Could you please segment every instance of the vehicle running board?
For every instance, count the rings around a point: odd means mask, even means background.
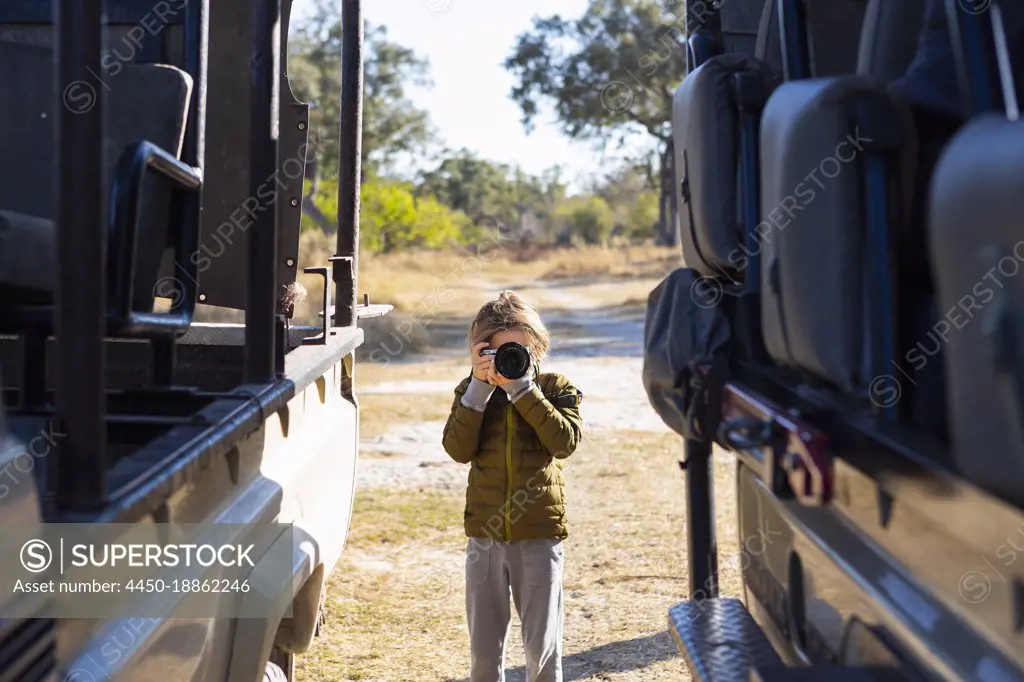
[[[831,666],[787,667],[773,647],[765,634],[740,600],[733,598],[717,598],[683,602],[669,609],[669,626],[678,648],[686,663],[694,682],[906,682],[907,678],[894,668],[844,667]]]
[[[680,603],[669,610],[669,624],[671,632],[695,682],[750,682],[752,671],[779,668],[785,669],[785,664],[773,648],[767,637],[740,600],[733,598],[715,598]]]
[[[811,667],[775,668],[751,671],[749,682],[907,682],[907,678],[894,668],[888,668],[817,666]]]

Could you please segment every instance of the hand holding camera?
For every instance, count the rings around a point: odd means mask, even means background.
[[[532,357],[529,349],[525,346],[516,342],[507,342],[495,349],[485,349],[481,351],[481,356],[491,356],[492,361],[488,379],[495,385],[501,386],[510,382],[522,379],[527,375],[532,367]]]
[[[490,355],[483,355],[482,351],[488,347],[489,343],[485,341],[473,345],[471,349],[471,359],[472,373],[473,377],[483,382],[489,382],[489,373],[494,363],[494,358]]]
[[[533,384],[533,355],[527,346],[516,341],[507,341],[498,344],[497,348],[489,348],[490,342],[481,342],[471,346],[471,360],[473,376],[478,382],[485,382],[491,386],[502,388],[513,402],[526,393]],[[499,341],[508,332],[504,332],[497,336]],[[489,341],[497,341],[493,337]]]

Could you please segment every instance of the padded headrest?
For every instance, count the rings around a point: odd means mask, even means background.
[[[725,53],[731,53],[749,55],[754,55],[759,28],[759,23],[762,12],[762,0],[731,0],[722,4],[719,10],[723,43]]]
[[[181,151],[191,94],[192,78],[176,67],[148,64],[118,64],[101,83],[74,83],[62,92],[54,92],[54,55],[50,46],[0,41],[0,163],[5,170],[0,176],[0,298],[23,303],[45,303],[53,288],[55,267],[56,171],[55,136],[58,107],[66,106],[77,112],[87,111],[103,88],[108,86],[103,168],[108,183],[122,151],[133,142],[145,139],[177,157]],[[166,201],[154,187],[145,187],[147,201]]]
[[[67,106],[83,112],[102,90],[107,86],[107,121],[104,144],[106,175],[116,164],[120,153],[129,143],[146,139],[174,155],[180,154],[193,82],[188,74],[174,67],[148,64],[117,64],[118,70],[110,73],[103,83],[77,83],[56,94],[54,88],[54,55],[51,47],[0,40],[0,128],[0,163],[18,172],[4,174],[0,187],[0,209],[42,218],[55,219],[54,187],[56,182],[55,135],[58,107]]]
[[[866,7],[863,0],[805,0],[810,31],[810,48],[813,77],[824,77],[854,74],[856,70],[861,32]],[[892,3],[900,0],[888,0]]]
[[[920,31],[923,26],[926,0],[870,0],[865,14],[860,43],[857,70],[859,74],[873,76],[885,82],[892,82],[905,73],[915,54]]]

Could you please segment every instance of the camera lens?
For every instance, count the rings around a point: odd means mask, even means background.
[[[529,350],[524,346],[515,342],[507,342],[499,347],[495,355],[495,369],[504,377],[514,380],[523,377],[529,369],[531,360]]]

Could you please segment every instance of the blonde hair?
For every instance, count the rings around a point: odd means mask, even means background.
[[[516,329],[522,331],[527,337],[529,347],[537,360],[541,360],[547,355],[550,345],[550,335],[535,308],[514,291],[508,290],[501,292],[496,299],[485,304],[480,310],[470,326],[468,338],[470,346],[489,340],[495,333]]]

